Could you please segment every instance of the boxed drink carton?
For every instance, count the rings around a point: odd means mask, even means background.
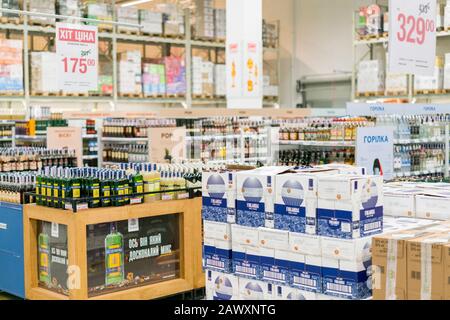
[[[231,226],[232,232],[232,262],[233,272],[237,275],[254,279],[260,279],[261,275],[261,268],[259,248],[258,246],[259,242],[259,229],[232,224]]]
[[[369,267],[371,266],[371,261],[350,261],[327,258],[322,258],[322,271],[323,293],[329,295],[350,299],[367,299],[371,294],[371,281],[372,281]]]
[[[206,270],[205,275],[205,283],[207,300],[239,300],[239,282],[237,277],[233,275],[223,273],[210,270]]]
[[[350,239],[368,236],[382,232],[383,202],[383,178],[378,176],[365,176],[343,175],[328,176],[320,175],[318,182],[318,207],[317,211],[318,227],[318,234],[324,236],[339,238]]]
[[[430,228],[440,226],[437,224],[433,224],[412,229],[396,231],[388,234],[378,235],[373,238],[372,243],[372,261],[374,274],[373,297],[374,300],[405,300],[407,296],[407,254],[406,241],[429,234],[436,233]],[[426,230],[431,229],[431,231]]]
[[[277,285],[274,291],[274,295],[273,299],[276,300],[284,300],[282,301],[291,300],[317,300],[317,293],[308,291],[305,291],[287,286]]]
[[[317,178],[312,175],[290,173],[277,176],[275,186],[276,193],[275,200],[274,227],[277,229],[301,233],[316,234],[316,220],[317,198],[316,194],[317,190]]]
[[[230,223],[221,223],[208,221],[204,221],[204,234],[203,257],[203,267],[206,269],[216,270],[221,272],[230,273],[232,272],[232,252],[231,229]]]
[[[450,244],[450,235],[447,231],[446,233],[438,233],[413,239],[407,241],[407,252],[408,256],[407,263],[407,296],[408,300],[443,300],[445,295],[445,287],[447,280],[445,277],[445,246]]]
[[[323,237],[322,240],[322,255],[323,257],[349,261],[367,261],[371,259],[372,238],[368,237],[356,239],[337,239],[333,238]]]
[[[386,190],[385,188],[384,195],[384,202],[383,211],[384,215],[392,216],[397,217],[416,217],[416,195],[420,195],[420,190],[416,189],[409,190],[401,189],[392,189]]]
[[[290,286],[301,289],[302,290],[320,293],[322,289],[322,257],[318,256],[312,256],[300,254],[296,252],[291,251],[290,262]]]
[[[239,294],[240,300],[273,300],[273,284],[253,279],[239,278]]]
[[[273,249],[264,247],[260,247],[259,252],[261,268],[261,280],[271,283],[276,283],[286,285],[290,284],[289,283],[290,252],[286,250]]]
[[[233,194],[227,190],[233,188],[233,177],[231,172],[215,172],[202,172],[202,211],[203,219],[211,221],[222,222],[228,222],[228,202],[232,202],[235,198],[228,199],[228,196]]]
[[[265,227],[274,228],[274,212],[275,190],[275,177],[278,175],[288,171],[290,167],[263,167],[251,171],[241,172],[237,173],[237,192],[236,215],[236,223],[244,226],[257,227]]]
[[[421,195],[416,195],[416,217],[425,219],[442,220],[450,220],[450,210],[449,212],[450,204],[450,193],[446,192],[438,191],[440,192],[427,192],[427,194]]]
[[[313,256],[319,256],[321,253],[321,243],[322,237],[315,235],[311,235],[289,232],[289,240],[290,250],[296,253]]]
[[[339,164],[335,163],[337,164],[331,164],[315,166],[315,169],[330,170],[336,170],[338,174],[357,175],[366,175],[368,170],[364,167],[353,166],[351,165]]]

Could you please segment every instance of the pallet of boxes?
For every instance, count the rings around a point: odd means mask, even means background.
[[[381,177],[364,175],[364,168],[345,166],[328,166],[314,168],[296,169],[285,167],[267,167],[251,170],[228,170],[203,173],[204,264],[206,272],[206,291],[208,299],[223,300],[269,300],[366,299],[371,296],[370,250],[372,237],[383,231],[383,182]]]
[[[385,186],[386,213],[395,216],[396,221],[413,217],[422,222],[429,221],[428,225],[422,223],[415,227],[407,230],[398,230],[374,237],[372,245],[373,265],[373,299],[378,300],[450,300],[450,246],[450,215],[448,211],[450,204],[449,184],[411,183],[398,183]]]

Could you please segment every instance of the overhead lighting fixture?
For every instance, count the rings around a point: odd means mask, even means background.
[[[154,0],[137,0],[133,1],[127,2],[123,4],[121,4],[121,7],[127,7],[135,5],[137,5],[153,1]]]

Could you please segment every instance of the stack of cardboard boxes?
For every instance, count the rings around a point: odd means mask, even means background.
[[[51,14],[55,15],[55,0],[34,0],[28,2],[30,12],[42,13]],[[29,20],[31,23],[40,24],[55,24],[55,18],[53,17],[47,17],[32,15]]]
[[[185,60],[181,57],[174,56],[164,57],[165,68],[166,72],[166,93],[169,95],[186,95],[186,69],[184,61]]]
[[[420,76],[416,75],[414,78],[414,91],[442,90],[444,81],[444,63],[443,58],[438,56],[435,61],[435,65],[434,72],[432,76]]]
[[[201,38],[214,38],[215,34],[214,25],[215,27],[214,18],[214,11],[213,0],[196,0],[195,2],[194,21],[193,25],[194,29],[194,36]]]
[[[226,38],[226,10],[224,9],[215,9],[214,14],[214,26],[215,38],[219,40],[225,40]]]
[[[59,93],[59,87],[57,69],[54,64],[57,59],[56,53],[52,52],[31,52],[31,94],[40,93]]]
[[[122,23],[134,25],[139,25],[139,10],[135,7],[129,6],[131,7],[122,7],[118,6],[116,14],[117,14],[117,22]],[[139,28],[134,26],[123,25],[119,24],[117,28],[118,31],[121,32],[139,33]]]
[[[0,3],[0,7],[6,9],[18,10],[20,9],[18,0],[1,0]],[[0,12],[0,17],[6,17],[15,19],[19,18],[19,15],[15,13],[3,12],[4,11]]]
[[[194,95],[210,96],[214,96],[214,63],[205,60],[195,55],[192,59],[192,91]]]
[[[267,167],[243,172],[205,172],[203,178],[203,212],[205,236],[204,265],[206,271],[207,293],[209,299],[364,299],[370,297],[370,254],[371,236],[382,232],[383,226],[382,204],[383,200],[381,177],[363,176],[363,168],[338,167],[294,170],[286,167]]]
[[[143,71],[142,80],[143,90],[144,96],[164,96],[166,92],[166,83],[165,68],[164,64],[147,62],[143,62]]]
[[[384,94],[385,90],[385,65],[384,61],[380,60],[365,60],[360,62],[358,71],[357,80],[358,78],[357,87],[357,92],[361,94],[368,93]]]
[[[108,3],[105,1],[88,1],[84,1],[85,17],[92,19],[108,21],[113,21],[113,9],[110,3]],[[113,27],[111,24],[107,23],[88,22],[85,24],[97,25],[101,28],[110,29],[111,31]]]
[[[163,13],[163,18],[164,34],[171,36],[180,36],[185,34],[185,20],[184,13],[182,8],[176,4],[166,3],[161,3],[156,5],[156,11]]]
[[[277,47],[279,39],[278,28],[276,24],[268,23],[267,21],[263,20],[263,36],[262,34],[263,40],[263,46],[266,47]]]
[[[141,32],[145,34],[156,35],[161,35],[163,32],[163,17],[162,13],[158,12],[154,12],[149,10],[139,10],[139,21],[142,28],[141,27]]]
[[[214,92],[215,96],[221,97],[226,95],[226,65],[224,64],[216,64],[214,67]]]
[[[119,94],[142,94],[142,79],[141,60],[142,60],[140,51],[127,51],[120,54],[118,66],[118,90]]]
[[[23,78],[23,42],[19,40],[0,39],[0,93],[15,94],[23,94],[24,89]]]
[[[79,0],[57,0],[56,3],[56,12],[60,15],[68,16],[73,17],[82,17],[83,14],[81,8],[81,4]],[[80,23],[80,20],[76,19],[62,19],[62,21],[72,23]]]

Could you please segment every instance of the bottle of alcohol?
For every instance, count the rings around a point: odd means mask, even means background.
[[[39,257],[38,261],[39,269],[39,281],[48,285],[51,281],[50,256],[50,246],[49,235],[45,231],[45,227],[43,232],[39,234],[38,239],[38,247]]]
[[[122,234],[117,231],[117,225],[111,222],[110,229],[110,233],[106,236],[105,241],[105,285],[108,286],[120,284],[124,279],[124,249],[123,238]]]

